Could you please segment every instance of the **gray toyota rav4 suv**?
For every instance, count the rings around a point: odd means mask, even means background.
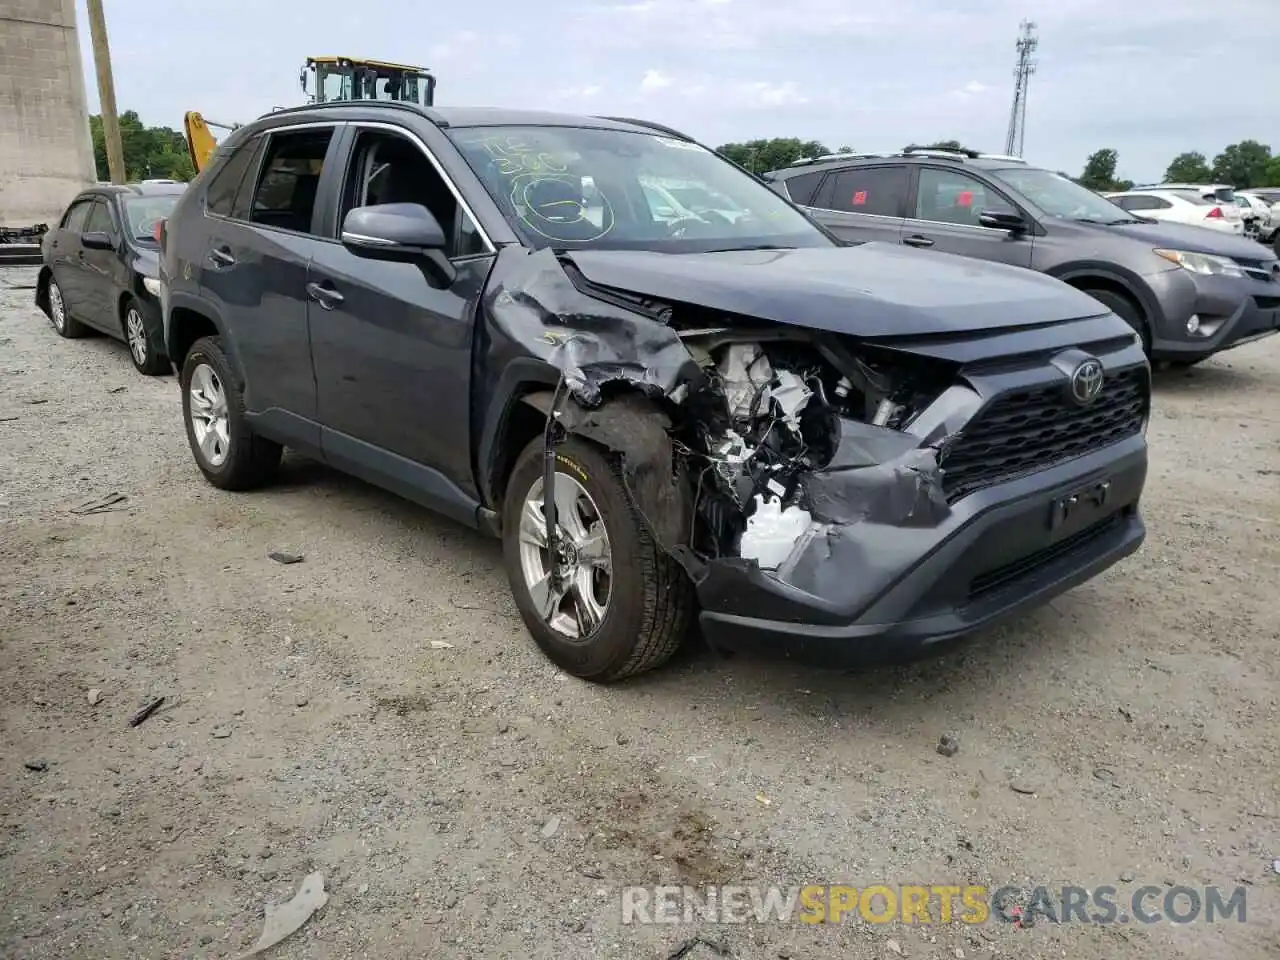
[[[235,491],[267,482],[287,446],[501,538],[514,601],[537,644],[563,670],[602,683],[655,667],[673,653],[695,615],[714,648],[760,650],[830,663],[962,635],[1086,581],[1138,548],[1145,534],[1138,506],[1147,470],[1148,364],[1133,329],[1092,298],[1048,276],[884,243],[843,246],[783,197],[681,133],[642,120],[350,102],[278,111],[234,131],[179,203],[162,233],[163,315],[193,459],[212,485]],[[675,211],[669,196],[714,196],[715,209]]]
[[[807,208],[812,216],[843,240],[876,240],[1015,265],[1049,274],[1091,294],[1138,330],[1152,359],[1184,365],[1194,364],[1218,352],[1280,332],[1280,263],[1272,251],[1250,239],[1142,217],[1052,171],[1037,168],[1014,158],[909,148],[899,155],[837,156],[802,162],[764,175],[777,191]]]

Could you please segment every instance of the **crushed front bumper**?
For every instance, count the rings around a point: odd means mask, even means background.
[[[1138,506],[1147,471],[1146,437],[1138,435],[1076,459],[972,493],[952,506],[950,515],[938,526],[906,529],[865,522],[843,528],[838,539],[813,541],[806,549],[812,556],[797,566],[789,583],[741,561],[715,564],[698,586],[703,635],[718,650],[764,653],[827,666],[847,666],[965,635],[1044,602],[1098,574],[1139,548],[1146,534]]]

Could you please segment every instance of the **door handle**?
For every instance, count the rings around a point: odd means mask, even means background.
[[[224,246],[213,249],[209,254],[209,259],[219,266],[231,266],[235,264],[236,260],[228,247]]]
[[[315,282],[310,282],[305,286],[309,296],[325,309],[332,309],[344,300],[344,296],[331,286]]]
[[[903,238],[902,243],[913,247],[922,248],[933,247],[934,241],[927,237],[919,235],[914,235]]]

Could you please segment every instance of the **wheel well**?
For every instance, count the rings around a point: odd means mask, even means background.
[[[36,304],[38,308],[47,313],[49,309],[48,294],[48,286],[51,275],[50,267],[42,266],[37,277]]]
[[[203,314],[187,308],[174,308],[170,316],[169,341],[167,347],[171,360],[180,367],[192,345],[204,336],[217,336],[218,330],[213,321]]]
[[[1149,323],[1147,312],[1140,301],[1124,284],[1108,278],[1085,275],[1070,278],[1066,282],[1070,285],[1084,292],[1091,290],[1105,291],[1121,297],[1133,305],[1136,313],[1145,323]]]
[[[530,442],[543,434],[546,427],[547,415],[542,408],[529,401],[540,394],[546,403],[550,401],[551,393],[540,388],[528,391],[513,400],[500,433],[495,442],[490,486],[495,504],[500,506],[505,497],[506,487],[518,456]]]
[[[117,305],[117,318],[120,322],[122,330],[123,330],[125,312],[127,303],[134,295],[126,290],[120,294]]]

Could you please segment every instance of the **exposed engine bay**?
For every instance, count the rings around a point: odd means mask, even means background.
[[[847,519],[850,511],[833,505],[827,484],[814,482],[827,471],[872,466],[920,446],[920,438],[906,438],[901,432],[946,388],[949,371],[861,357],[833,335],[798,331],[723,329],[683,332],[681,337],[708,376],[705,386],[686,400],[684,421],[698,442],[677,448],[696,472],[695,508],[700,518],[694,548],[708,557],[738,556],[772,572],[781,568],[806,533],[817,533],[822,525]],[[856,450],[857,441],[846,437],[856,425],[868,425],[862,444],[879,444],[880,450]]]

